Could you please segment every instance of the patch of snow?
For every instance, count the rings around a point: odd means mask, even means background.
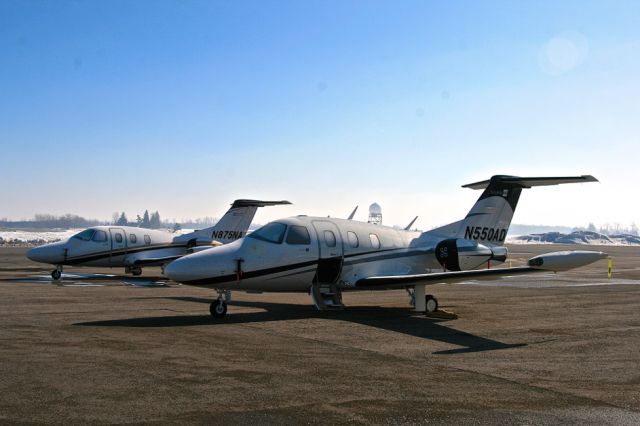
[[[507,243],[514,244],[571,244],[594,245],[607,245],[630,246],[635,246],[640,245],[640,237],[628,234],[610,235],[611,236],[589,231],[575,231],[568,234],[557,232],[548,232],[548,233],[514,236],[507,238]]]
[[[81,231],[81,229],[70,229],[68,230],[31,231],[19,230],[0,230],[0,245],[40,245],[66,239]]]

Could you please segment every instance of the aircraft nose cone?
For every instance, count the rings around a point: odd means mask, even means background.
[[[53,245],[46,245],[44,246],[36,247],[28,250],[26,254],[27,258],[33,261],[43,263],[57,263],[61,261],[62,259],[63,248]]]
[[[173,281],[185,283],[189,284],[195,281],[205,280],[226,275],[233,273],[235,266],[233,259],[238,256],[232,242],[231,244],[213,248],[185,256],[174,261],[167,265],[164,272],[165,276]]]
[[[200,270],[201,268],[199,262],[191,258],[192,254],[173,261],[166,266],[163,274],[168,278],[176,282],[186,282],[198,279],[204,277]]]
[[[187,276],[188,269],[185,265],[185,257],[178,259],[173,261],[166,266],[164,270],[164,275],[168,278],[174,281],[179,282],[183,282]]]
[[[27,258],[33,261],[38,262],[47,263],[48,255],[47,251],[45,247],[37,247],[30,249],[26,254]]]

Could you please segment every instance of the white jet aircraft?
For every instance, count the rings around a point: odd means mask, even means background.
[[[226,315],[229,290],[239,290],[253,292],[309,292],[318,309],[343,308],[341,291],[404,288],[410,293],[416,312],[434,312],[439,304],[433,296],[425,294],[425,286],[431,284],[478,280],[538,272],[561,271],[583,266],[606,257],[606,253],[589,251],[571,251],[550,253],[533,257],[525,267],[495,268],[489,266],[506,261],[507,251],[504,242],[522,189],[537,186],[598,181],[593,176],[564,177],[538,177],[526,178],[499,175],[487,180],[463,186],[484,191],[464,220],[425,232],[403,230],[351,220],[322,217],[297,216],[271,222],[242,239],[216,249],[188,255],[169,264],[164,275],[175,281],[190,285],[216,289],[220,297],[211,304],[210,311],[215,318]]]
[[[212,227],[180,235],[165,231],[126,226],[97,226],[89,228],[65,240],[34,248],[27,252],[27,257],[33,261],[51,264],[56,266],[51,275],[54,280],[60,279],[64,266],[124,267],[127,274],[140,275],[144,266],[164,266],[168,263],[187,254],[232,242],[243,237],[246,233],[259,207],[287,204],[292,204],[287,201],[267,201],[240,199],[234,202],[224,216]]]

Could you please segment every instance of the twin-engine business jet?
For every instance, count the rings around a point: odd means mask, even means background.
[[[533,257],[525,267],[501,268],[492,269],[488,266],[506,261],[507,251],[504,242],[522,189],[538,186],[597,181],[593,176],[524,178],[509,176],[494,176],[489,180],[470,184],[463,187],[484,190],[478,201],[463,220],[426,232],[403,230],[350,220],[317,217],[297,216],[271,222],[242,239],[214,249],[185,256],[168,265],[164,274],[175,281],[190,285],[217,289],[219,296],[209,309],[214,317],[225,316],[227,307],[224,295],[230,290],[258,292],[310,292],[317,309],[342,308],[341,291],[404,288],[411,294],[416,311],[435,311],[439,305],[432,295],[425,295],[425,286],[429,284],[459,282],[465,280],[479,280],[544,271],[563,271],[582,266],[606,257],[605,253],[588,251],[556,252]]]
[[[246,234],[258,207],[286,204],[291,204],[287,201],[266,201],[239,199],[234,202],[224,216],[212,227],[177,236],[171,232],[124,226],[98,226],[89,228],[65,240],[34,248],[27,252],[27,257],[34,261],[51,264],[57,266],[51,273],[53,279],[58,280],[61,276],[63,267],[68,265],[79,266],[124,267],[127,274],[140,275],[144,266],[164,266],[168,263],[187,254],[231,242],[241,238]]]

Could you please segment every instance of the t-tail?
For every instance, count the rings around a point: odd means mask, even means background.
[[[463,185],[464,188],[477,189],[484,189],[483,193],[463,220],[429,231],[429,234],[446,238],[453,238],[469,240],[473,240],[488,246],[500,246],[504,244],[522,189],[531,188],[535,186],[545,186],[572,183],[598,182],[593,176],[586,175],[571,177],[521,177],[501,175],[497,175],[488,180]]]
[[[203,244],[225,244],[236,240],[245,236],[259,207],[292,204],[288,201],[268,201],[244,199],[239,199],[234,201],[231,207],[219,221],[214,226],[204,229],[196,231],[192,234],[197,238],[198,245]]]

